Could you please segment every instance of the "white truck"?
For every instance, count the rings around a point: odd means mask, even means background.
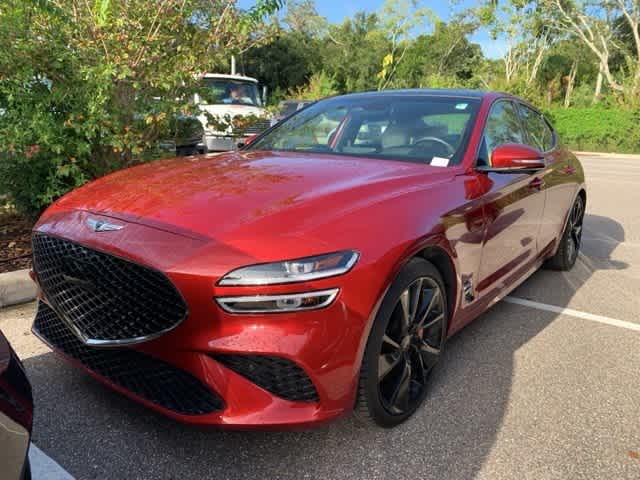
[[[245,138],[260,133],[270,126],[270,119],[265,108],[266,96],[266,89],[259,91],[258,81],[254,78],[232,74],[220,74],[206,73],[201,78],[201,92],[195,96],[195,102],[200,110],[198,117],[204,128],[203,142],[197,146],[202,151],[225,151],[235,149],[239,143],[244,143]],[[209,116],[221,120],[224,125],[224,118],[233,120],[240,117],[251,118],[251,122],[245,127],[222,126],[211,123]],[[239,121],[240,124],[248,122]]]

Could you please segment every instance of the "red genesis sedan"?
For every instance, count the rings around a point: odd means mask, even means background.
[[[39,220],[33,232],[34,277],[39,285],[39,307],[32,331],[65,358],[123,394],[176,420],[198,424],[248,428],[275,428],[322,423],[354,410],[362,419],[387,428],[408,419],[425,400],[432,371],[448,337],[500,300],[543,264],[565,271],[573,266],[579,250],[586,197],[583,170],[578,160],[565,148],[544,115],[523,100],[505,94],[446,90],[410,90],[345,95],[316,102],[271,128],[239,151],[148,163],[104,177],[69,194],[52,205]]]

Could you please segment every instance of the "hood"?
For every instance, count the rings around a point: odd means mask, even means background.
[[[225,154],[179,158],[148,163],[109,175],[70,193],[57,202],[57,208],[83,210],[165,229],[176,232],[187,231],[221,240],[230,233],[244,233],[253,237],[267,231],[280,230],[293,234],[315,229],[322,223],[335,220],[358,209],[368,208],[384,200],[425,188],[432,184],[449,180],[454,176],[447,169],[412,163],[340,156],[271,152],[231,152]]]

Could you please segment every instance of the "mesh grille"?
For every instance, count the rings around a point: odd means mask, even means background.
[[[78,361],[91,370],[113,383],[164,408],[183,415],[197,415],[209,413],[223,408],[223,401],[201,382],[190,374],[167,363],[142,353],[127,348],[109,349],[89,347],[80,342],[68,328],[46,304],[40,302],[34,325],[35,333],[52,346]]]
[[[184,301],[168,278],[159,272],[111,255],[88,248],[66,240],[41,234],[34,234],[32,239],[35,270],[41,287],[52,306],[81,332],[87,339],[105,341],[127,341],[157,335],[176,326],[185,318],[187,311]]]
[[[301,367],[286,359],[273,356],[249,355],[213,355],[214,359],[239,374],[266,390],[286,400],[310,402],[319,402],[318,394],[312,382]]]

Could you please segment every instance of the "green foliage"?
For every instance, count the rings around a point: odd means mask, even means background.
[[[293,89],[289,92],[288,97],[293,99],[310,100],[316,100],[335,95],[338,93],[333,79],[324,72],[322,71],[312,75],[308,83],[304,86]]]
[[[320,71],[322,63],[318,53],[321,48],[321,39],[310,37],[304,33],[296,31],[288,31],[280,30],[272,41],[267,44],[251,49],[244,57],[244,64],[250,75],[255,77],[267,84],[271,93],[269,97],[272,102],[276,102],[282,98],[288,90],[304,86],[315,72]]]
[[[348,92],[372,90],[376,89],[378,85],[377,77],[384,57],[388,54],[389,48],[388,42],[381,30],[378,15],[360,12],[338,25],[330,25],[323,43],[324,47],[321,52],[323,70],[333,77],[340,92]]]
[[[547,113],[558,132],[563,142],[571,148],[586,151],[604,151],[622,153],[635,153],[640,152],[640,130],[636,127],[640,121],[640,110],[625,110],[618,108],[612,108],[600,105],[590,107],[565,109],[556,107],[547,111]]]
[[[282,0],[259,0],[247,12],[236,8],[234,0],[167,0],[159,3],[146,0],[80,2],[76,0],[33,1],[29,0],[4,0],[0,5],[0,162],[0,194],[8,193],[23,211],[35,214],[50,202],[75,186],[114,170],[156,157],[156,144],[172,135],[173,118],[194,109],[191,100],[198,87],[197,75],[225,63],[230,53],[240,53],[270,34],[262,19],[271,14],[282,4]]]

